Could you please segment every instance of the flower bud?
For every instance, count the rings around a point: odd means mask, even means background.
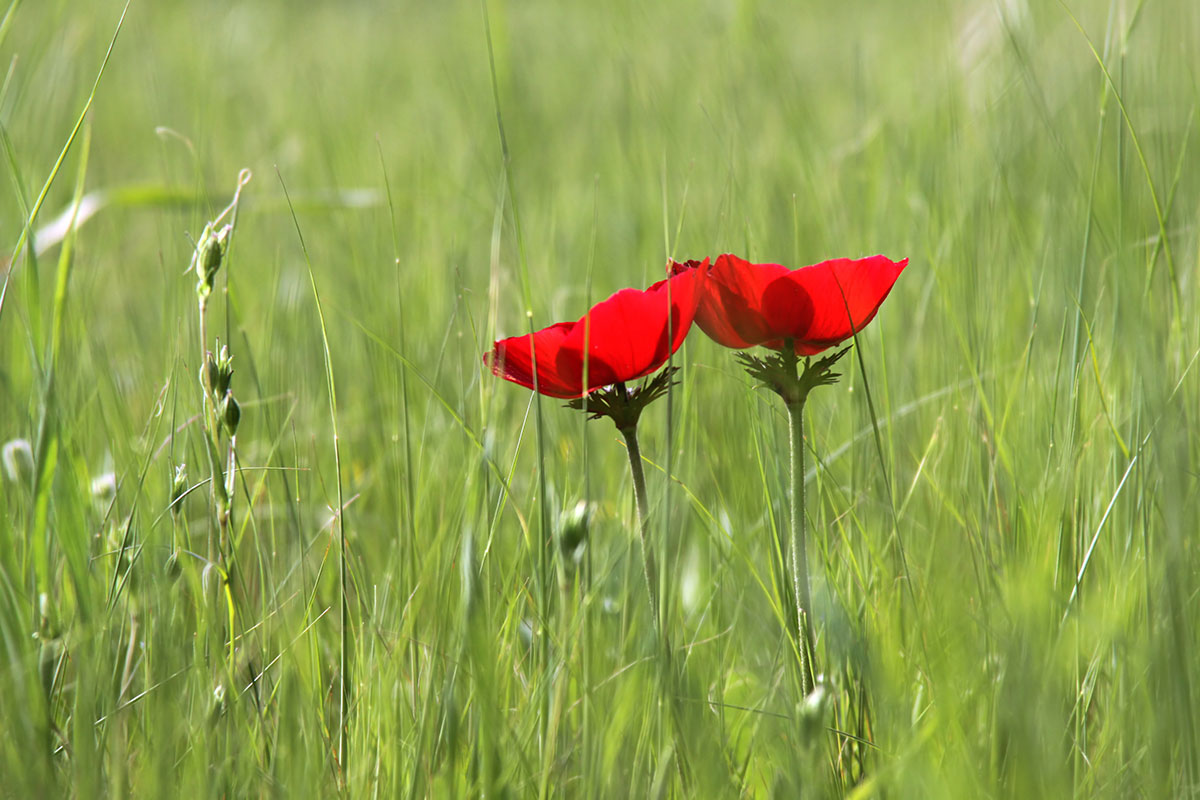
[[[240,422],[241,413],[240,406],[232,394],[228,393],[222,402],[220,410],[222,420],[227,432],[231,437],[236,435]]]
[[[214,393],[216,384],[219,378],[219,374],[216,360],[211,351],[206,351],[204,362],[200,370],[199,377],[202,388],[208,393]]]
[[[227,346],[223,345],[220,350],[215,362],[216,372],[213,391],[217,397],[223,396],[229,391],[233,370],[231,363],[232,359]]]
[[[93,499],[99,508],[104,508],[110,505],[116,494],[117,484],[115,473],[108,471],[97,476],[91,481],[90,490]]]
[[[577,560],[588,538],[591,509],[585,501],[580,501],[571,509],[564,511],[560,517],[559,526],[559,545],[563,558],[569,562]]]
[[[227,709],[227,699],[225,686],[221,683],[217,683],[214,687],[212,694],[212,698],[209,710],[209,719],[210,723],[214,723],[226,713]]]
[[[211,222],[206,225],[196,246],[192,263],[198,279],[196,288],[197,294],[201,299],[206,299],[212,290],[214,280],[223,260],[232,226],[228,224],[217,230]]]
[[[177,517],[182,511],[182,500],[187,490],[187,483],[186,464],[181,463],[176,468],[171,491],[171,496],[170,509],[172,514]]]
[[[832,701],[832,697],[818,675],[818,680],[812,691],[797,705],[798,718],[803,739],[806,743],[818,742],[824,731]]]
[[[53,609],[49,595],[43,592],[39,594],[38,598],[39,620],[39,631],[44,633],[50,630],[53,617]]]

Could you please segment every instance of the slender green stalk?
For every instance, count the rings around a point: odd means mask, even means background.
[[[348,595],[349,577],[346,525],[346,504],[343,487],[341,453],[339,442],[337,394],[327,325],[309,254],[292,201],[281,174],[276,171],[294,224],[305,261],[315,304],[321,337],[332,433],[338,509],[330,533],[336,528],[339,558],[338,590],[340,611],[339,617],[340,629],[338,653],[339,675],[337,753],[341,785],[344,789],[350,780],[350,754],[348,748],[348,719],[350,708],[351,669],[349,631],[350,620]]]
[[[36,219],[65,160],[83,126],[94,101],[102,77],[106,70],[132,0],[128,0],[123,9],[95,79],[90,93],[49,175],[27,215],[24,223],[12,252],[9,264],[15,266],[22,250],[26,247],[33,233]],[[3,311],[9,283],[13,272],[11,267],[5,273],[3,282],[0,286],[0,315]],[[13,3],[0,26],[0,38],[6,38],[12,14],[17,6]]]
[[[814,672],[812,664],[812,640],[809,619],[811,612],[811,598],[807,555],[805,501],[805,461],[803,435],[803,419],[806,397],[787,403],[789,418],[790,481],[789,492],[789,545],[793,586],[797,616],[797,646],[799,658],[801,690],[806,697],[812,690],[814,683]]]
[[[536,390],[539,379],[533,333],[532,312],[527,312],[527,323],[529,328],[531,360],[534,365],[533,376],[535,391],[533,398],[536,438],[538,489],[538,505],[537,588],[536,597],[539,627],[537,633],[538,661],[540,678],[539,691],[540,706],[539,723],[539,748],[544,762],[551,750],[549,742],[549,725],[552,703],[553,670],[551,664],[550,635],[550,611],[552,558],[551,549],[554,545],[548,514],[549,510],[545,462],[545,431],[540,395]]]
[[[638,444],[635,419],[631,424],[617,427],[626,441],[638,513],[643,568],[660,656],[660,682],[666,696],[672,727],[676,766],[680,780],[686,790],[691,784],[689,766],[685,749],[686,737],[680,714],[678,692],[680,681],[674,666],[671,645],[662,613],[662,606],[659,590],[657,563],[654,547],[649,538],[649,508],[640,448]],[[618,383],[617,392],[621,395],[625,395],[625,387]]]
[[[544,457],[545,447],[545,431],[540,395],[537,391],[538,375],[536,356],[531,338],[531,357],[533,361],[535,395],[533,399],[537,447],[539,498],[539,540],[537,563],[537,602],[541,628],[538,647],[541,678],[541,717],[539,725],[539,740],[542,756],[546,756],[548,728],[551,705],[550,688],[551,682],[550,647],[548,631],[550,610],[551,574],[553,567],[550,549],[554,546],[548,512]],[[481,1],[489,69],[503,168],[504,186],[511,209],[514,233],[517,247],[520,282],[530,335],[534,332],[532,309],[532,293],[520,215],[514,188],[512,162],[502,109],[490,17],[486,0]]]
[[[225,481],[219,458],[219,424],[216,407],[212,401],[212,386],[206,380],[203,387],[202,396],[203,429],[207,438],[205,449],[208,453],[211,471],[210,490],[220,536],[219,542],[214,542],[214,530],[209,528],[207,555],[209,562],[219,562],[224,548],[228,523],[227,510],[228,501],[225,492]],[[203,369],[208,357],[207,332],[207,296],[201,296],[198,302],[199,332],[200,337],[199,362]]]
[[[780,396],[789,412],[789,449],[790,453],[788,554],[779,554],[783,560],[784,585],[780,590],[780,605],[784,608],[794,601],[796,614],[795,629],[796,663],[800,672],[798,683],[804,698],[814,690],[816,670],[813,665],[813,639],[810,619],[812,611],[807,554],[805,500],[804,409],[808,395],[815,387],[834,384],[840,375],[831,371],[835,364],[848,352],[849,348],[813,361],[806,359],[802,369],[791,340],[786,340],[780,352],[765,359],[742,353],[738,358],[750,375]],[[792,636],[791,620],[785,620],[785,627]],[[791,586],[792,598],[787,597],[787,584]]]
[[[657,563],[653,546],[649,539],[648,512],[648,501],[635,424],[631,427],[621,428],[620,431],[625,440],[630,464],[639,521],[639,536],[642,554],[643,568],[655,630],[668,654],[660,611],[657,576]]]

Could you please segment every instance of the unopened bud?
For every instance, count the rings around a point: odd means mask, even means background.
[[[797,706],[798,717],[801,731],[805,741],[809,743],[819,741],[825,727],[832,698],[823,683],[818,681],[815,687]]]
[[[211,351],[206,351],[204,362],[201,367],[199,377],[202,388],[209,393],[213,393],[219,377],[217,362]]]
[[[91,494],[94,501],[101,507],[105,507],[111,503],[116,494],[117,484],[115,473],[110,471],[101,474],[93,478],[90,487]]]
[[[231,436],[235,436],[240,423],[240,419],[241,415],[240,406],[232,394],[228,393],[222,402],[221,407],[221,417],[227,432]]]
[[[585,501],[580,501],[573,508],[566,511],[560,516],[559,543],[563,557],[568,560],[575,560],[588,538],[591,509]]]
[[[182,510],[182,500],[187,490],[187,483],[186,464],[181,463],[176,468],[172,485],[170,509],[173,515],[178,516]]]
[[[43,592],[39,594],[38,601],[40,623],[39,627],[44,628],[48,627],[52,618],[53,611],[49,595]]]
[[[228,224],[219,229],[215,229],[210,221],[205,227],[197,244],[193,258],[193,264],[198,280],[196,290],[198,295],[204,300],[211,293],[215,277],[222,263],[232,226]]]
[[[229,390],[233,372],[232,363],[232,359],[227,346],[223,345],[220,350],[215,362],[216,372],[213,391],[218,396],[224,396]]]
[[[227,708],[226,695],[226,690],[223,684],[218,683],[214,687],[212,694],[212,700],[209,711],[209,718],[210,722],[215,722],[226,713]]]

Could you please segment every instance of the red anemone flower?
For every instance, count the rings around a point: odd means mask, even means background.
[[[754,264],[731,254],[720,255],[708,270],[709,279],[702,292],[695,322],[708,336],[726,347],[742,349],[758,345],[781,351],[789,338],[797,355],[809,356],[844,341],[871,321],[909,260],[894,262],[882,255],[859,259],[836,259],[793,270],[778,264]],[[697,272],[699,265],[691,262],[670,265],[676,275]]]
[[[496,341],[483,360],[497,376],[534,390],[534,358],[537,366],[537,392],[556,398],[578,398],[600,387],[646,376],[661,367],[681,345],[691,327],[708,270],[706,261],[687,263],[696,268],[676,274],[643,290],[624,288],[593,307],[579,321],[557,323],[533,333]]]

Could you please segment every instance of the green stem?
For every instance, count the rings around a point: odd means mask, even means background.
[[[203,381],[202,406],[204,417],[204,428],[208,438],[208,448],[211,473],[211,490],[218,529],[220,533],[219,540],[215,544],[211,528],[209,535],[209,560],[223,562],[223,555],[229,527],[229,502],[230,494],[226,491],[225,472],[220,459],[220,424],[214,399],[214,390],[205,377]],[[205,366],[207,358],[207,300],[201,297],[199,304],[200,350],[201,375],[205,375]]]
[[[637,438],[635,421],[631,426],[618,428],[626,441],[638,512],[643,567],[660,655],[660,681],[667,698],[672,727],[676,768],[685,792],[691,787],[691,772],[685,748],[686,737],[679,707],[679,693],[681,677],[674,669],[670,639],[666,630],[659,590],[657,564],[653,546],[649,539],[649,511],[645,480]]]
[[[653,547],[649,540],[648,517],[648,503],[643,470],[635,423],[633,427],[620,429],[625,440],[630,464],[639,521],[639,532],[644,573],[656,633],[662,638],[663,631],[658,593],[657,576],[657,564]]]
[[[807,696],[813,690],[814,674],[812,662],[812,640],[809,619],[811,611],[811,600],[806,545],[803,421],[805,397],[787,403],[790,425],[790,466],[791,470],[789,491],[790,511],[790,552],[792,580],[797,616],[797,643],[800,671],[800,682],[803,695]]]

